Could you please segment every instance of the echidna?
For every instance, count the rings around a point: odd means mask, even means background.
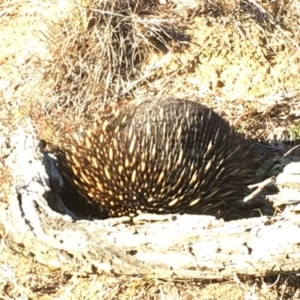
[[[79,192],[90,203],[99,205],[100,210],[107,211],[110,217],[127,215],[132,216],[142,213],[179,213],[202,214],[206,208],[222,202],[230,202],[247,185],[253,182],[257,167],[257,156],[253,145],[234,131],[224,119],[205,106],[191,101],[168,98],[160,101],[146,101],[134,106],[130,105],[122,109],[118,115],[97,125],[81,136],[76,136],[73,141],[70,150],[66,151],[63,172],[67,179],[74,184]]]

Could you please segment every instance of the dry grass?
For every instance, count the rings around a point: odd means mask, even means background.
[[[108,114],[117,106],[135,99],[171,94],[192,99],[199,98],[224,116],[240,130],[254,138],[265,138],[277,131],[299,136],[299,112],[300,36],[299,31],[300,5],[298,0],[276,1],[229,0],[203,1],[172,0],[167,1],[149,0],[96,1],[88,0],[58,1],[54,0],[42,1],[4,0],[0,5],[0,101],[1,135],[8,135],[10,130],[30,117],[34,120],[41,137],[56,145],[63,145],[65,137],[73,132],[82,130],[102,113]],[[134,278],[116,278],[112,276],[88,276],[82,279],[75,274],[78,267],[74,264],[74,274],[65,274],[59,270],[50,270],[22,256],[11,257],[1,244],[0,273],[0,299],[263,299],[299,299],[299,281],[297,276],[282,278],[276,283],[276,278],[259,279],[197,285],[186,282],[167,282]],[[0,179],[2,190],[7,190],[9,175],[2,166]],[[5,191],[1,195],[1,201],[5,203]]]
[[[51,270],[32,261],[30,259],[15,255],[13,259],[9,253],[8,254],[1,245],[0,275],[0,299],[40,299],[44,300],[52,299],[75,300],[79,299],[84,300],[95,299],[112,300],[116,299],[125,300],[129,299],[144,300],[160,299],[167,300],[181,299],[184,300],[194,300],[231,299],[244,300],[263,299],[267,300],[282,299],[299,299],[299,278],[294,275],[288,278],[280,278],[275,277],[269,278],[245,279],[236,277],[235,280],[220,283],[216,282],[171,282],[152,279],[147,280],[139,278],[120,278],[104,275],[91,275],[84,277],[79,277],[75,271],[81,267],[74,264],[74,270],[73,274],[67,274],[59,270]]]
[[[253,137],[261,137],[280,126],[296,132],[299,125],[297,121],[299,108],[298,102],[299,46],[298,20],[299,6],[295,0],[284,3],[263,1],[217,1],[213,2],[199,1],[168,1],[168,5],[161,5],[158,0],[146,1],[78,1],[41,4],[28,3],[20,5],[17,1],[4,7],[3,33],[8,42],[2,46],[3,60],[3,76],[4,98],[15,106],[13,113],[33,117],[40,125],[42,133],[55,144],[67,133],[77,130],[80,124],[88,125],[91,120],[98,118],[99,114],[129,100],[158,95],[172,94],[192,98],[199,98],[229,119],[236,126]],[[45,134],[44,126],[53,126],[49,134]],[[283,105],[285,109],[283,113],[286,119],[279,118]],[[19,41],[18,48],[12,40]],[[15,30],[16,26],[25,32]]]

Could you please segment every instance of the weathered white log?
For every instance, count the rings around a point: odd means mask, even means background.
[[[4,242],[11,251],[21,253],[43,264],[69,271],[100,273],[104,272],[122,275],[136,275],[169,279],[219,279],[232,278],[235,274],[248,275],[268,275],[300,270],[300,215],[278,216],[271,219],[266,217],[252,218],[228,222],[209,216],[177,215],[142,215],[132,220],[126,217],[101,221],[79,220],[77,216],[66,209],[58,196],[51,194],[49,186],[49,176],[56,179],[61,185],[61,179],[55,168],[54,162],[41,148],[33,131],[29,133],[20,128],[7,142],[1,145],[0,155],[5,159],[6,165],[11,171],[14,181],[7,210],[1,209],[1,217],[5,225],[6,235]],[[49,208],[49,201],[55,206],[59,213]]]

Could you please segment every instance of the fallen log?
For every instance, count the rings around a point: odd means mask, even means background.
[[[59,196],[50,189],[50,180],[56,179],[60,186],[62,182],[55,166],[55,160],[44,152],[34,132],[20,128],[14,133],[2,145],[0,153],[11,173],[14,181],[8,200],[8,208],[0,210],[6,233],[4,240],[6,247],[14,253],[20,253],[48,266],[71,272],[75,269],[79,273],[109,273],[119,275],[134,275],[167,279],[231,279],[236,275],[268,275],[300,271],[300,216],[294,214],[244,219],[226,222],[211,216],[179,215],[141,215],[132,219],[126,217],[103,220],[83,220],[65,207]]]

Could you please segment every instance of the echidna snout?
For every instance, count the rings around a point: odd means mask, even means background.
[[[65,176],[88,202],[99,206],[100,210],[107,211],[109,216],[136,215],[142,212],[149,213],[180,213],[201,214],[208,207],[223,202],[229,202],[247,185],[253,182],[256,171],[257,156],[253,145],[235,132],[224,119],[206,107],[191,101],[168,98],[164,100],[154,102],[146,101],[136,106],[130,105],[124,109],[112,119],[98,124],[84,135],[75,137],[70,148],[66,150],[63,171]]]

